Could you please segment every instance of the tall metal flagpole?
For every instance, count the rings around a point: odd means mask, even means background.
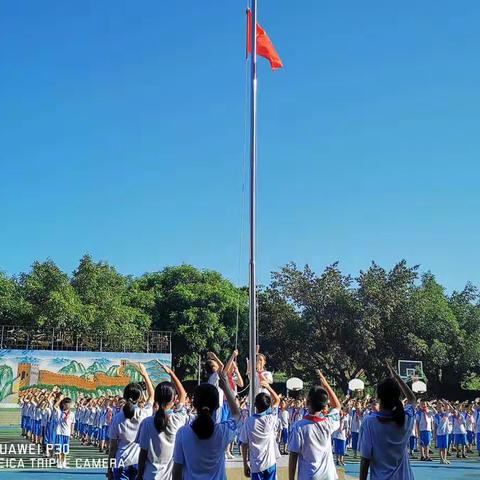
[[[256,37],[257,15],[257,0],[251,0],[251,23],[250,27],[251,41],[251,64],[250,119],[250,250],[249,273],[249,329],[250,327],[249,342],[250,372],[250,408],[253,413],[254,407],[254,399],[258,389],[258,378],[256,370],[257,328],[257,319],[256,270],[255,260],[256,254],[256,139],[257,80],[257,46]]]

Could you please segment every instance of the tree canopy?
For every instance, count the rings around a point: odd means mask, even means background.
[[[343,274],[336,263],[317,274],[309,267],[299,268],[292,263],[273,273],[270,285],[259,289],[258,304],[260,345],[267,356],[270,370],[310,378],[319,366],[345,392],[349,380],[359,375],[372,385],[384,374],[384,361],[403,359],[422,360],[431,391],[454,393],[477,382],[480,375],[480,297],[477,288],[468,282],[462,291],[448,294],[431,272],[421,273],[418,266],[410,266],[403,260],[388,271],[375,263],[355,277]],[[196,375],[199,357],[212,350],[225,359],[237,343],[243,358],[248,351],[248,288],[235,286],[218,272],[198,269],[189,265],[172,266],[136,277],[122,275],[113,266],[85,255],[72,274],[63,273],[53,261],[35,262],[28,272],[10,277],[0,272],[0,322],[43,328],[70,329],[82,334],[101,334],[106,337],[120,332],[128,342],[141,342],[145,333],[152,329],[171,331],[174,362],[181,375]],[[115,345],[107,345],[107,349],[115,349]]]

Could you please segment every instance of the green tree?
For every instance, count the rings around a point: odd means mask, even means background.
[[[207,270],[199,270],[189,264],[175,267],[168,267],[159,272],[144,275],[135,282],[136,301],[141,298],[153,320],[154,329],[173,331],[172,339],[175,361],[180,374],[196,375],[198,368],[198,354],[204,356],[208,350],[215,351],[220,357],[226,358],[234,348],[237,322],[237,306],[239,315],[239,340],[244,351],[246,339],[247,297],[245,290],[236,288],[232,283],[222,277],[219,273]]]

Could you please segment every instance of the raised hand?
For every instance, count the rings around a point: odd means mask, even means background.
[[[169,367],[161,362],[160,360],[156,359],[157,362],[164,371],[166,374],[171,375],[173,372],[173,370]]]

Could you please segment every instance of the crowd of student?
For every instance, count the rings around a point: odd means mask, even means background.
[[[439,448],[441,464],[449,463],[448,456],[454,452],[463,459],[476,445],[480,453],[480,404],[451,404],[445,400],[433,402],[418,401],[413,393],[388,364],[390,376],[378,384],[376,399],[358,400],[347,398],[341,403],[323,375],[319,372],[319,385],[311,388],[306,399],[281,398],[271,386],[273,376],[265,370],[266,358],[258,353],[256,369],[261,390],[255,397],[254,414],[250,415],[247,397],[239,398],[237,388],[243,389],[244,383],[237,365],[236,350],[225,365],[215,354],[209,352],[205,364],[209,382],[198,385],[190,400],[181,382],[168,366],[161,366],[172,379],[154,387],[143,364],[133,364],[145,381],[126,385],[123,397],[77,398],[74,412],[72,399],[64,397],[57,386],[51,391],[32,388],[20,393],[22,435],[31,442],[42,446],[46,456],[55,456],[58,468],[67,468],[67,457],[71,438],[76,436],[83,445],[108,453],[110,467],[106,477],[116,480],[168,480],[226,480],[226,458],[232,458],[235,445],[241,454],[245,476],[257,480],[277,479],[276,465],[280,454],[289,454],[289,480],[332,480],[337,478],[335,464],[343,465],[347,450],[351,449],[354,457],[361,456],[360,480],[373,479],[413,479],[409,458],[413,456],[418,444],[422,460],[431,462],[431,447]]]

